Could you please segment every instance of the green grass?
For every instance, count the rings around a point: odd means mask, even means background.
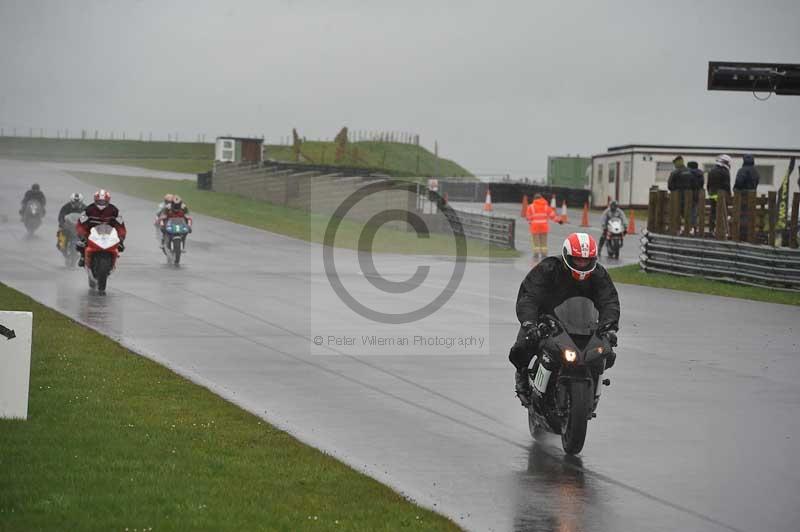
[[[116,343],[0,284],[0,300],[6,310],[33,311],[34,323],[28,420],[0,420],[0,529],[7,531],[54,530],[359,530],[457,530],[452,521],[414,505],[382,484],[361,474],[153,362],[128,351]]]
[[[307,163],[325,164],[382,169],[396,176],[473,176],[470,172],[451,160],[439,158],[423,147],[409,144],[387,142],[365,141],[349,143],[346,153],[339,162],[335,162],[336,147],[333,142],[306,141],[302,146],[302,153]],[[281,161],[294,161],[292,146],[282,146],[268,145],[266,153],[268,158]]]
[[[84,160],[107,159],[177,159],[214,160],[214,145],[209,143],[171,142],[153,142],[129,140],[96,140],[32,138],[22,137],[0,137],[0,156],[8,158],[16,158],[46,160]]]
[[[83,172],[71,172],[76,178],[93,185],[131,196],[152,200],[155,204],[168,192],[180,194],[192,211],[304,240],[321,243],[330,217],[276,205],[231,194],[199,190],[193,181],[182,181],[137,177],[117,176]],[[453,238],[443,234],[431,233],[429,238],[418,238],[415,233],[382,228],[377,232],[372,251],[380,253],[389,253],[454,256],[456,251]],[[335,245],[342,248],[358,249],[363,225],[350,220],[343,220],[337,232]],[[498,248],[477,240],[467,239],[467,249],[469,257],[518,257],[519,251]],[[119,205],[123,212],[125,205]]]
[[[748,286],[700,278],[658,273],[644,273],[637,264],[608,269],[615,283],[631,284],[721,296],[765,302],[793,305],[800,305],[800,293],[775,290],[767,288]]]
[[[207,172],[211,170],[213,165],[213,160],[209,159],[110,159],[106,160],[98,160],[97,162],[108,164],[116,164],[143,168],[153,170],[186,173],[194,174]]]

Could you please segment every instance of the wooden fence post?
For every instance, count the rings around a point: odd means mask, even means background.
[[[800,192],[795,192],[793,195],[792,206],[792,210],[789,227],[789,244],[791,248],[798,248],[798,243],[797,235],[798,229],[798,212],[800,209]]]
[[[674,191],[670,193],[669,200],[669,221],[668,234],[673,235],[678,235],[680,228],[680,221],[681,217],[680,206],[681,191]]]
[[[756,191],[748,191],[746,196],[747,200],[747,242],[752,243],[756,243],[756,214],[757,216],[756,207]]]
[[[656,233],[665,234],[666,230],[668,207],[669,209],[669,195],[668,191],[660,190],[658,192],[658,211],[657,215],[658,223],[656,227]]]
[[[698,191],[697,212],[698,217],[697,222],[696,236],[703,238],[705,235],[705,220],[706,206],[705,191],[702,189]]]
[[[738,191],[734,193],[733,202],[733,211],[731,217],[731,240],[738,242],[741,240],[741,218],[742,196],[741,192]]]
[[[723,191],[717,193],[717,195],[715,235],[716,239],[723,240],[728,239],[728,195]]]
[[[689,236],[693,223],[692,215],[693,205],[693,192],[689,190],[683,190],[678,192],[682,195],[683,201],[683,227],[682,236]]]
[[[657,216],[658,211],[659,213],[659,203],[658,205],[659,197],[658,190],[650,190],[649,194],[648,213],[647,230],[650,232],[656,232],[656,228],[658,223]]]
[[[768,194],[768,242],[770,246],[775,246],[777,214],[777,193],[771,190]]]

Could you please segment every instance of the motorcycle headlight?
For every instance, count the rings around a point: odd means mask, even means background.
[[[564,352],[564,357],[567,362],[573,362],[577,359],[577,355],[576,351],[569,349],[565,349]]]

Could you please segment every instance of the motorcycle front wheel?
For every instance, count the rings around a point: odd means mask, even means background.
[[[589,416],[591,415],[591,406],[593,399],[590,395],[591,387],[588,383],[582,382],[573,382],[570,384],[569,395],[570,401],[568,417],[561,434],[562,440],[562,447],[567,454],[577,454],[582,450],[585,440]]]

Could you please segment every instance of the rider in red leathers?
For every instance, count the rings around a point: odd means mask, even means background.
[[[108,224],[116,229],[120,242],[118,246],[118,252],[124,252],[124,240],[126,236],[126,229],[123,220],[118,211],[117,207],[110,203],[110,193],[102,188],[94,193],[94,202],[85,209],[76,225],[76,231],[80,239],[76,245],[76,249],[81,255],[78,265],[84,267],[84,254],[86,245],[86,241],[92,228],[102,224]]]

